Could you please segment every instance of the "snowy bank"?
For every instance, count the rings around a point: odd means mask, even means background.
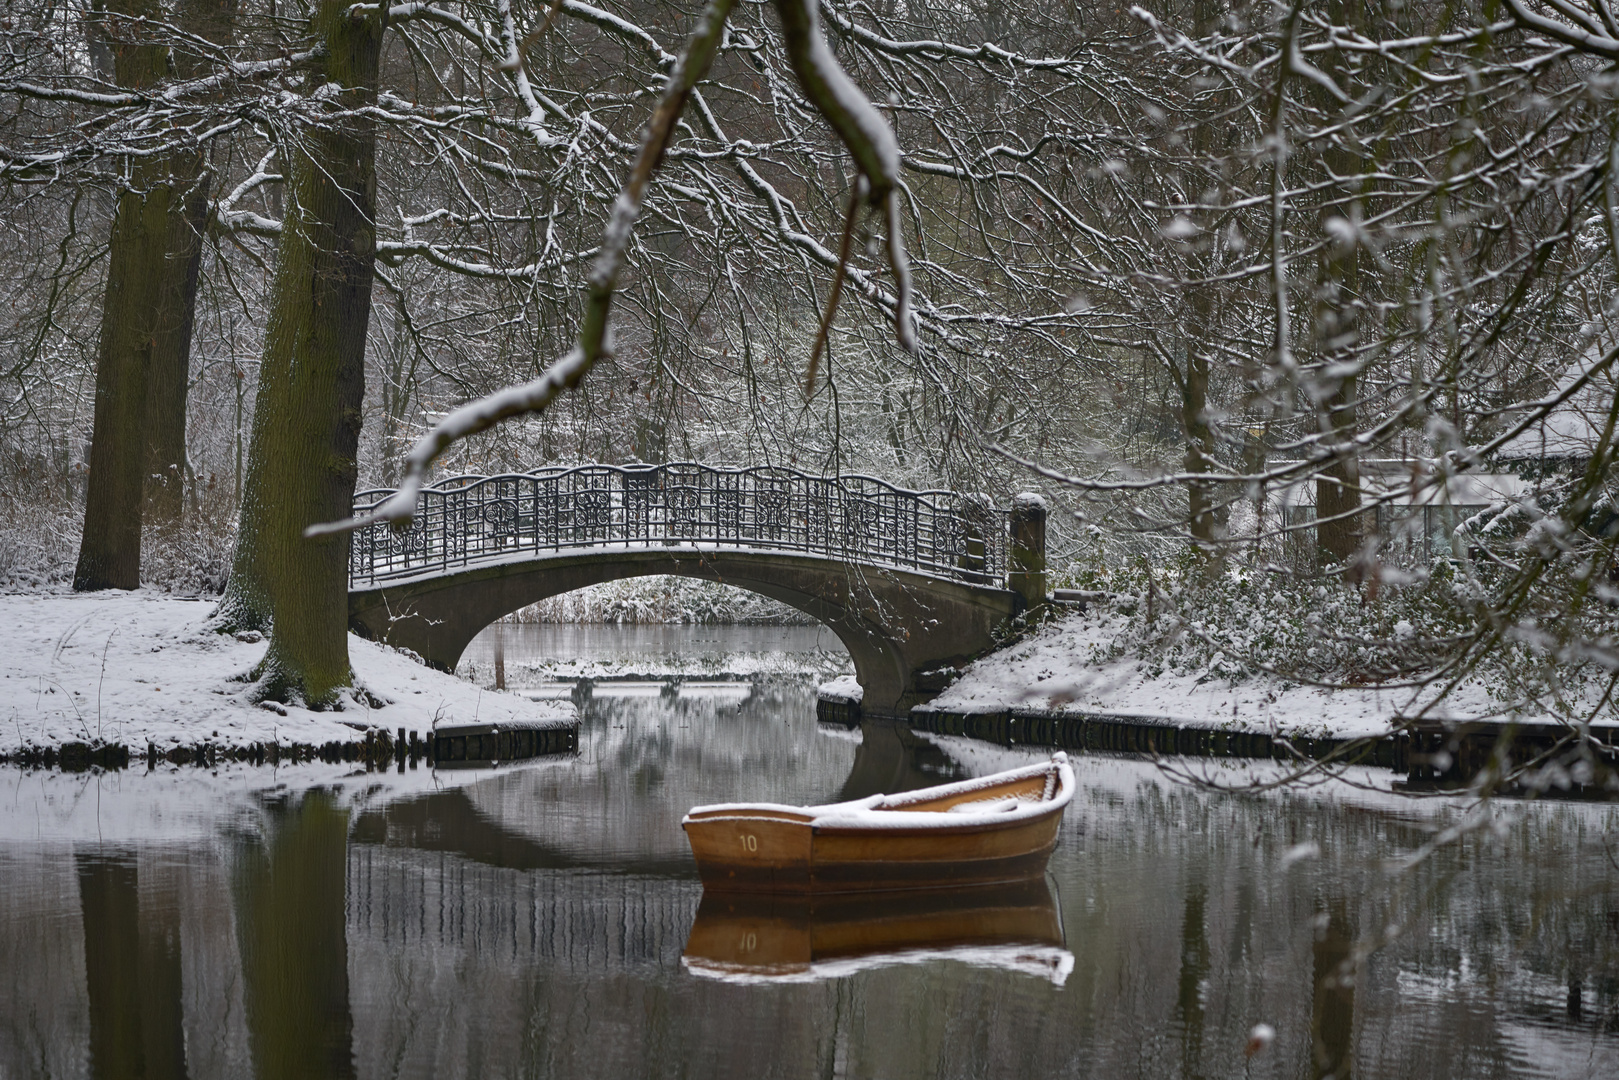
[[[206,742],[223,747],[266,743],[314,745],[354,741],[368,728],[427,732],[446,723],[572,724],[577,716],[567,701],[534,702],[515,694],[490,691],[426,667],[408,655],[350,635],[350,658],[361,693],[345,698],[339,711],[252,703],[245,677],[262,659],[268,644],[256,634],[234,637],[213,633],[204,626],[214,606],[211,601],[179,599],[144,591],[0,596],[0,755],[68,743],[117,744],[140,750],[153,743],[161,754],[171,747]]]
[[[1438,687],[1410,688],[1351,687],[1329,688],[1297,684],[1269,674],[1251,674],[1235,680],[1206,671],[1177,671],[1137,654],[1118,655],[1115,643],[1125,624],[1124,617],[1105,611],[1072,614],[1046,624],[1026,639],[972,663],[955,683],[924,707],[938,712],[973,714],[1017,710],[1041,710],[1052,714],[1163,722],[1182,727],[1300,737],[1344,739],[1385,736],[1432,701]],[[1510,715],[1480,680],[1470,679],[1423,715],[1430,720],[1508,720],[1533,724],[1539,717]]]
[[[845,705],[859,705],[863,699],[863,690],[854,674],[842,676],[819,685],[817,689],[818,698],[823,701]]]

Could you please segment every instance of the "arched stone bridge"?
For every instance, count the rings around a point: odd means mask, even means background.
[[[654,466],[584,466],[446,479],[424,491],[419,511],[406,530],[377,525],[355,532],[351,549],[350,622],[357,633],[413,650],[434,666],[451,671],[474,636],[493,621],[526,605],[590,585],[635,576],[674,575],[717,581],[773,597],[819,620],[835,632],[851,654],[868,714],[900,714],[941,687],[936,670],[959,665],[993,646],[995,627],[1045,598],[1043,503],[1021,496],[1011,509],[997,508],[986,498],[943,491],[909,491],[863,476],[820,477],[774,467],[732,469],[685,463]],[[355,512],[364,514],[392,492],[374,489],[356,494]]]

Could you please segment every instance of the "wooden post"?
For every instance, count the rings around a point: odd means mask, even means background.
[[[1024,492],[1015,497],[1011,516],[1008,588],[1020,596],[1026,610],[1033,611],[1044,605],[1047,596],[1046,527],[1047,508],[1044,499],[1039,494]]]
[[[503,621],[497,621],[494,625],[495,630],[494,653],[494,690],[505,690],[505,667]]]

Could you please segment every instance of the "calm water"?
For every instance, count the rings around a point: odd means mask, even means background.
[[[0,773],[0,1076],[445,1077],[1412,1077],[1612,1076],[1619,1072],[1619,875],[1614,810],[1586,805],[1501,806],[1494,821],[1403,872],[1388,866],[1461,819],[1462,804],[1335,787],[1260,796],[1216,795],[1167,782],[1151,763],[1095,756],[1075,759],[1082,793],[1069,811],[1047,883],[1034,890],[904,906],[736,912],[705,904],[677,820],[690,804],[725,799],[824,801],[986,773],[1035,756],[874,725],[855,733],[817,728],[810,680],[779,677],[750,685],[596,695],[587,700],[579,757],[493,773],[167,772],[101,776]],[[877,955],[808,956],[748,976],[749,945],[785,951],[841,938],[900,942]],[[1246,1061],[1248,1031],[1259,1022],[1275,1027],[1275,1042]]]

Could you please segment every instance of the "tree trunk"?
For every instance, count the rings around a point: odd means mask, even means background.
[[[141,529],[142,441],[148,375],[157,329],[155,315],[160,309],[169,212],[173,191],[167,184],[167,161],[145,157],[131,163],[128,188],[118,197],[109,244],[109,263],[98,353],[85,517],[74,581],[75,591],[139,587]],[[119,86],[138,90],[156,84],[168,72],[167,54],[162,45],[143,39],[129,20],[163,17],[158,0],[115,0],[111,7],[95,6],[90,33],[96,55],[110,55],[113,79]]]
[[[144,475],[146,512],[155,520],[176,520],[182,515],[187,474],[186,419],[192,340],[203,237],[207,228],[212,179],[202,153],[171,155],[172,181],[179,195],[171,207],[158,322],[148,376],[145,416]],[[181,29],[218,44],[229,44],[234,34],[237,0],[179,0]],[[190,78],[203,74],[208,67],[182,49],[172,53],[176,76]]]
[[[1213,432],[1207,416],[1209,369],[1206,340],[1189,339],[1186,343],[1186,368],[1181,388],[1183,429],[1188,442],[1183,463],[1188,473],[1205,474],[1213,471],[1215,465]],[[1219,561],[1216,503],[1214,484],[1204,481],[1193,481],[1187,484],[1189,532],[1193,549],[1211,564]],[[1208,332],[1207,303],[1194,296],[1193,330]]]
[[[1359,340],[1358,311],[1362,302],[1358,244],[1334,242],[1322,260],[1314,316],[1316,350],[1325,371],[1313,395],[1321,441],[1341,454],[1316,476],[1316,533],[1318,553],[1325,562],[1343,565],[1351,578],[1359,576],[1355,565],[1362,543],[1358,457],[1352,443],[1358,432],[1357,379],[1353,372]],[[1348,179],[1328,187],[1323,194],[1325,205],[1319,217],[1323,228],[1331,217],[1358,219],[1361,215],[1356,180]],[[1329,176],[1350,179],[1363,170],[1363,161],[1336,139],[1324,147],[1322,159]],[[1365,20],[1358,0],[1332,0],[1327,12],[1335,25],[1360,26]],[[1353,77],[1339,49],[1322,59],[1332,79],[1342,87]],[[1319,87],[1315,91],[1324,108],[1334,104]]]
[[[156,327],[147,378],[144,418],[143,475],[146,511],[153,520],[176,520],[182,515],[186,473],[186,413],[196,294],[202,251],[202,236],[207,224],[210,177],[200,176],[201,157],[196,155],[189,176],[194,179],[190,190],[178,193],[167,219],[165,261],[159,287]]]
[[[119,196],[109,243],[109,265],[101,328],[84,526],[73,586],[79,591],[139,587],[143,498],[160,517],[178,517],[182,503],[185,456],[185,411],[197,280],[208,193],[199,152],[181,152],[134,161],[128,189]],[[142,39],[127,19],[164,17],[159,0],[116,0],[112,6],[96,5],[91,25],[92,52],[105,60],[117,85],[135,90],[150,87],[171,73],[171,59],[185,63],[162,44]],[[191,0],[181,13],[184,28],[221,41],[229,38],[233,8],[229,0]]]
[[[283,145],[288,197],[251,435],[238,542],[220,621],[224,628],[271,627],[271,644],[259,677],[261,696],[322,706],[350,681],[347,642],[348,535],[304,539],[306,526],[349,516],[354,488],[364,380],[363,366],[373,278],[375,129],[358,111],[374,103],[383,24],[376,17],[350,18],[346,0],[323,0],[312,15],[312,29],[324,41],[326,83],[344,88],[332,96],[332,105],[351,114],[322,126],[305,129]]]
[[[1184,467],[1189,474],[1208,474],[1216,469],[1214,432],[1208,416],[1208,396],[1210,376],[1210,353],[1216,332],[1213,285],[1204,280],[1192,282],[1188,303],[1190,318],[1183,341],[1185,369],[1180,381],[1182,429],[1186,439]],[[1212,569],[1220,564],[1216,489],[1212,483],[1195,480],[1187,484],[1189,537],[1194,551],[1203,559],[1207,568]],[[1192,184],[1198,183],[1195,171],[1211,148],[1215,126],[1200,115],[1194,119],[1189,142],[1194,155]],[[1193,9],[1195,33],[1199,39],[1211,32],[1218,16],[1218,5],[1212,0],[1198,0]],[[1204,252],[1193,254],[1189,267],[1199,279],[1209,274],[1210,260]]]

